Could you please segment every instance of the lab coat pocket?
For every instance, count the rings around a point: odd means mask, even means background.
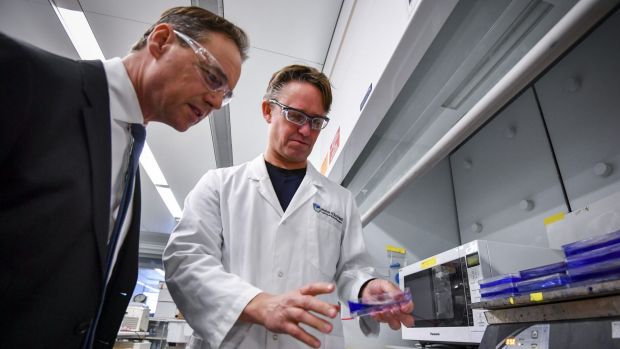
[[[337,265],[340,255],[341,239],[342,233],[341,224],[337,222],[330,222],[330,217],[317,214],[310,217],[308,224],[307,244],[306,245],[309,261],[312,266],[318,269],[322,275],[322,281],[333,281],[335,274]]]

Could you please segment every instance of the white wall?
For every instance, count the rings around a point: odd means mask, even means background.
[[[323,160],[329,152],[329,148],[336,132],[340,127],[340,143],[342,147],[348,138],[360,115],[360,104],[370,84],[376,85],[403,34],[409,19],[409,5],[407,0],[394,0],[390,1],[372,0],[345,0],[341,12],[323,71],[331,80],[333,92],[333,102],[330,114],[331,121],[328,127],[322,131],[309,160],[319,169]]]

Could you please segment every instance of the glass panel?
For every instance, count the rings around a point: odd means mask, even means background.
[[[505,74],[572,6],[576,1],[556,2],[552,4],[544,1],[506,1],[489,0],[459,2],[418,66],[405,85],[388,112],[343,182],[353,193],[362,213],[366,211],[392,187],[484,94],[502,78]]]
[[[619,9],[534,84],[547,125],[572,210],[577,210],[620,190],[620,110],[620,41],[617,36],[620,31],[620,11]]]
[[[450,157],[460,234],[462,243],[482,239],[548,247],[544,219],[558,212],[567,212],[562,189],[545,129],[532,89],[527,89],[459,148]]]
[[[415,306],[413,313],[416,327],[464,326],[468,326],[467,305],[462,267],[465,263],[463,258],[448,262],[404,277],[405,287],[410,288]]]

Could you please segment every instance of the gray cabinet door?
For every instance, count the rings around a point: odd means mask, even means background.
[[[512,102],[490,122],[450,156],[460,233],[463,244],[478,238],[548,247],[544,218],[558,212],[567,210],[560,183],[543,123],[532,89],[528,89]]]
[[[566,189],[572,210],[578,209],[620,190],[620,40],[617,36],[620,32],[620,10],[613,15],[541,78],[535,85]]]

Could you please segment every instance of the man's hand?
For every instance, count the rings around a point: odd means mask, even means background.
[[[412,327],[414,323],[414,319],[412,313],[414,306],[412,301],[408,302],[408,303],[378,312],[370,315],[377,321],[387,323],[388,323],[391,329],[398,330],[401,328],[401,323],[407,327]],[[394,284],[386,280],[379,279],[375,279],[368,282],[364,287],[361,293],[361,297],[363,300],[376,298],[376,297],[385,293],[398,293],[403,292]]]
[[[333,318],[338,314],[338,306],[327,303],[317,299],[316,295],[332,293],[335,288],[334,284],[321,282],[308,284],[296,290],[280,295],[272,295],[265,293],[258,294],[244,309],[240,317],[240,321],[253,323],[262,325],[272,332],[288,334],[314,348],[319,348],[321,343],[318,339],[307,332],[299,325],[304,324],[312,327],[323,333],[330,333],[333,327],[330,323],[316,316],[312,312]]]

